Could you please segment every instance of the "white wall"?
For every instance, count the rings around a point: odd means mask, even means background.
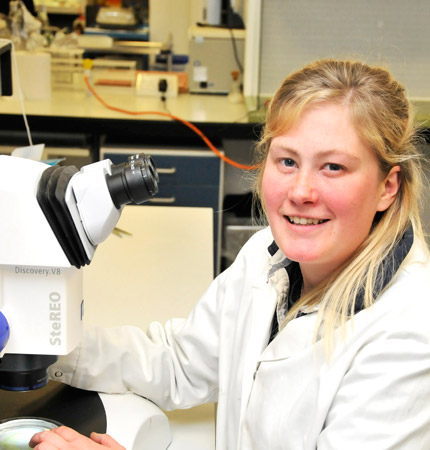
[[[208,6],[209,3],[213,4],[218,3],[214,0],[150,0],[149,5],[149,14],[150,36],[151,41],[160,42],[167,42],[170,33],[172,36],[174,53],[179,54],[189,54],[188,35],[188,28],[198,22],[204,22],[203,8]],[[241,16],[245,19],[246,13],[247,0],[232,0],[232,5]]]
[[[150,37],[151,41],[160,42],[167,42],[169,38],[169,33],[172,37],[174,54],[188,54],[188,29],[190,25],[191,3],[194,0],[150,0],[149,7],[149,15]]]
[[[430,2],[421,0],[325,0],[254,0],[248,4],[254,7],[254,22],[248,16],[248,36],[261,32],[261,46],[253,45],[254,55],[259,61],[253,63],[254,74],[257,78],[258,92],[262,98],[270,97],[288,74],[313,60],[326,57],[363,59],[370,64],[381,64],[387,66],[401,82],[406,85],[409,95],[413,97],[430,97],[430,85],[429,81],[430,63],[428,48],[430,40]],[[249,30],[253,24],[260,30]],[[259,4],[260,10],[254,6]]]

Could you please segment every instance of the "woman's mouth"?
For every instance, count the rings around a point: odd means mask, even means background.
[[[286,216],[286,217],[290,223],[297,225],[305,225],[303,226],[315,225],[323,223],[329,220],[327,219],[321,219],[309,218],[293,216]]]

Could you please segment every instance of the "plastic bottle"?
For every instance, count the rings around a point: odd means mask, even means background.
[[[232,78],[232,82],[227,98],[229,102],[234,103],[239,103],[243,102],[243,96],[242,91],[239,80],[239,71],[232,71],[231,74]]]
[[[92,74],[93,60],[88,58],[84,58],[82,63],[83,65],[84,71],[84,75],[88,80],[91,85],[92,83]],[[92,95],[90,90],[87,86],[85,83],[85,86],[88,97]]]

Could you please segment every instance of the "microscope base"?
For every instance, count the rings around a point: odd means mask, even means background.
[[[148,400],[132,394],[101,394],[94,392],[82,390],[53,381],[49,381],[47,385],[37,390],[22,392],[16,392],[0,390],[0,422],[5,419],[24,417],[32,417],[50,419],[70,427],[87,436],[93,431],[100,433],[108,433],[129,450],[136,450],[144,448],[150,450],[165,450],[171,442],[171,433],[168,419],[158,407]]]

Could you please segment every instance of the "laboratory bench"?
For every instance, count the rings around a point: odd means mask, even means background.
[[[53,91],[50,99],[42,100],[25,100],[24,107],[31,132],[36,138],[66,146],[72,135],[81,142],[86,144],[94,161],[99,158],[99,151],[102,144],[125,144],[187,146],[205,148],[205,144],[194,132],[179,121],[174,120],[161,114],[169,113],[196,126],[217,146],[222,146],[223,139],[255,139],[258,132],[258,124],[248,121],[248,112],[244,103],[236,104],[228,102],[226,95],[207,95],[181,94],[177,97],[169,97],[163,102],[160,97],[137,96],[131,88],[101,87],[96,89],[98,94],[111,106],[134,112],[132,115],[109,109],[84,90],[68,91]],[[4,143],[25,135],[21,104],[16,95],[12,97],[0,97],[0,132]]]

